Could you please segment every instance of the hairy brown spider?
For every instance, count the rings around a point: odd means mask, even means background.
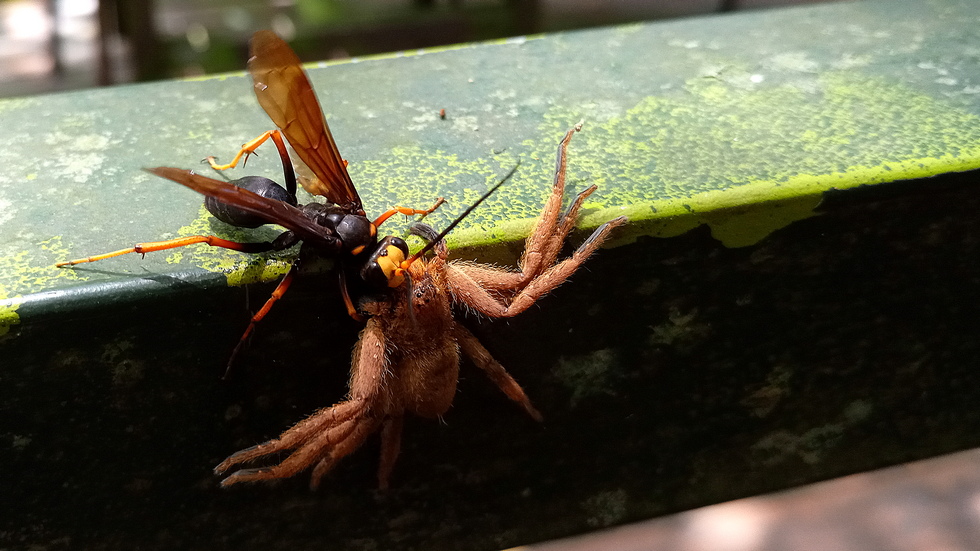
[[[536,420],[542,420],[521,387],[470,331],[455,321],[451,307],[456,304],[493,318],[518,315],[564,281],[605,241],[613,229],[626,223],[626,217],[618,217],[600,226],[569,258],[556,262],[565,239],[574,226],[582,203],[597,187],[591,186],[580,193],[562,216],[560,212],[565,189],[566,149],[572,135],[582,127],[578,125],[566,133],[559,146],[553,190],[529,238],[517,272],[472,262],[447,261],[447,247],[440,237],[434,246],[434,258],[403,264],[411,290],[397,289],[385,299],[366,301],[361,307],[370,316],[353,353],[348,399],[319,410],[274,439],[231,455],[214,469],[220,475],[234,467],[277,452],[294,450],[278,465],[237,470],[222,481],[222,487],[246,481],[286,478],[312,467],[311,488],[316,489],[324,475],[342,458],[360,447],[368,437],[380,429],[382,442],[378,474],[379,488],[386,488],[399,451],[404,415],[409,413],[428,418],[439,418],[450,408],[455,394],[461,353],[471,359],[503,392]],[[421,225],[420,235],[431,241],[437,237],[432,229]]]

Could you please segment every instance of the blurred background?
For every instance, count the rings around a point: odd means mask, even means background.
[[[304,61],[335,59],[559,30],[795,4],[814,3],[818,0],[0,0],[0,98],[121,83],[244,70],[248,38],[256,29],[271,28],[288,40]]]

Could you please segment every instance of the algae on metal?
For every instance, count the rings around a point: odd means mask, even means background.
[[[66,281],[78,279],[78,275],[70,271],[53,269],[54,258],[63,257],[67,251],[60,237],[55,237],[36,243],[36,250],[23,250],[12,254],[0,255],[0,272],[5,278],[0,284],[0,336],[7,334],[13,326],[21,322],[18,310],[23,300],[23,296],[39,289],[56,287]]]
[[[673,237],[705,224],[726,247],[750,246],[780,228],[812,215],[825,191],[980,167],[980,127],[967,90],[953,90],[952,61],[917,62],[926,39],[935,47],[937,24],[918,16],[903,26],[922,35],[907,51],[884,55],[899,39],[875,32],[888,24],[873,8],[813,8],[816,20],[847,39],[827,50],[808,50],[805,39],[768,37],[726,48],[714,30],[725,25],[721,18],[651,27],[637,24],[604,31],[514,39],[363,58],[310,72],[329,119],[345,131],[337,134],[342,152],[351,156],[350,170],[370,214],[395,205],[427,206],[439,194],[450,201],[427,221],[441,227],[520,158],[523,164],[511,182],[449,237],[456,254],[511,261],[549,189],[557,141],[568,127],[584,117],[585,129],[572,140],[569,156],[569,191],[597,183],[599,190],[588,202],[582,225],[586,230],[623,213],[633,221],[616,239],[621,244],[641,236]],[[209,153],[224,154],[270,123],[249,91],[247,75],[238,74],[0,103],[5,123],[24,127],[33,122],[40,128],[28,151],[23,144],[0,151],[0,162],[12,168],[0,177],[0,218],[28,228],[0,247],[2,258],[26,254],[27,265],[53,272],[29,289],[12,291],[17,273],[2,271],[0,281],[11,296],[63,287],[36,246],[53,235],[63,238],[71,254],[53,261],[101,252],[112,234],[112,248],[215,228],[201,214],[199,197],[139,172],[141,165],[187,166]],[[222,273],[231,285],[278,277],[293,252],[254,257],[197,246],[146,262],[155,270],[176,268]],[[522,81],[481,79],[486,69],[513,77],[540,69],[552,76],[554,55],[568,55],[569,73],[592,69],[601,75],[594,88],[559,79],[540,89]],[[74,282],[118,280],[139,265],[122,259],[112,268],[77,272]],[[846,10],[878,45],[870,51],[867,40],[853,42],[854,30],[838,28],[839,10]],[[580,58],[599,39],[616,62],[600,66]],[[624,55],[638,47],[662,49],[665,58],[647,63]],[[460,99],[446,121],[439,121],[431,97]],[[750,17],[761,28],[793,17],[770,12]],[[364,85],[387,83],[383,90],[365,89],[365,101],[346,100],[345,93]],[[893,69],[898,62],[939,75],[937,80]],[[275,154],[254,161],[275,179]],[[407,82],[402,76],[414,70],[427,70],[433,78]],[[107,106],[138,105],[142,111],[138,119]],[[387,132],[388,117],[400,112],[402,129]],[[384,232],[404,233],[405,221],[391,221]],[[71,223],[81,204],[87,217],[76,230]],[[453,95],[433,94],[432,83]],[[131,226],[148,233],[120,233]],[[214,230],[239,235],[227,227]]]
[[[788,85],[750,90],[727,83],[698,79],[689,81],[687,101],[650,96],[619,117],[596,123],[589,122],[570,144],[568,175],[570,186],[595,183],[600,188],[581,224],[587,230],[623,213],[633,221],[626,233],[671,237],[707,223],[715,237],[728,247],[750,246],[788,224],[812,216],[825,191],[980,168],[980,117],[883,79],[840,72],[819,76],[820,89],[808,94]],[[569,123],[586,113],[566,108],[553,108],[546,113],[537,139],[524,142],[523,164],[506,192],[491,198],[472,216],[473,220],[456,233],[455,243],[473,248],[522,239],[546,194],[556,141]]]
[[[817,89],[805,92],[787,84],[770,87],[753,84],[751,76],[689,79],[684,97],[648,96],[621,115],[585,123],[585,128],[573,138],[569,151],[568,180],[571,191],[595,183],[600,191],[588,201],[582,225],[589,229],[623,213],[634,222],[619,238],[620,243],[644,234],[670,238],[706,223],[716,238],[729,247],[749,246],[791,222],[812,216],[825,191],[980,167],[980,118],[884,79],[839,72],[819,75]],[[557,141],[564,131],[588,110],[562,106],[546,111],[536,137],[511,150],[470,160],[442,150],[427,150],[418,144],[393,148],[384,157],[351,162],[350,169],[355,182],[368,182],[360,188],[366,206],[377,211],[395,205],[429,205],[439,191],[463,181],[462,192],[428,219],[435,227],[445,224],[521,158],[522,165],[506,188],[486,201],[450,238],[450,248],[485,249],[523,240],[550,187]],[[229,285],[271,280],[283,274],[286,265],[277,259],[266,269],[263,256],[249,258],[236,252],[201,246],[171,252],[168,263],[188,262],[203,270],[226,273]],[[65,176],[96,170],[101,163],[90,155],[83,158],[65,157],[57,162]],[[198,219],[176,230],[180,236],[215,232],[207,212],[200,208]],[[82,154],[102,148],[107,138],[97,136],[103,145],[63,134],[60,140]],[[34,279],[33,292],[53,287],[60,277],[54,274]],[[256,234],[225,226],[222,236],[256,239]],[[14,253],[23,269],[44,270],[49,264],[25,263],[25,252]],[[4,270],[7,288],[14,272]],[[392,234],[405,230],[393,222]],[[194,135],[192,139],[205,142],[208,136]]]
[[[664,237],[675,236],[701,224],[709,224],[715,237],[727,246],[751,246],[775,230],[812,215],[824,191],[980,168],[980,117],[885,79],[840,72],[818,76],[820,88],[807,94],[789,85],[750,89],[709,78],[688,81],[686,101],[650,96],[620,116],[590,126],[572,141],[569,179],[598,184],[605,207],[585,218],[584,225],[591,228],[614,213],[624,213],[635,222],[654,221],[663,222],[651,234]],[[565,109],[553,109],[544,117],[553,127],[583,114]],[[539,142],[527,143],[532,159],[545,145]],[[622,212],[615,205],[628,206]]]
[[[17,312],[20,304],[21,296],[10,297],[1,284],[0,286],[0,337],[5,336],[10,330],[12,326],[20,323],[20,317]]]
[[[288,257],[295,252],[292,248],[286,251],[253,255],[245,254],[227,249],[199,244],[159,253],[168,254],[167,263],[180,264],[188,256],[193,265],[208,271],[224,274],[228,285],[235,286],[274,280],[283,276],[290,265]],[[219,234],[223,238],[240,242],[272,241],[283,228],[276,226],[265,226],[253,230],[235,227],[217,220],[207,211],[202,202],[196,219],[189,224],[179,228],[176,233],[179,238],[197,235]]]
[[[598,395],[608,395],[615,396],[614,386],[622,376],[622,365],[618,357],[617,351],[612,349],[601,349],[591,353],[569,357],[561,356],[551,371],[552,375],[571,391],[571,396],[569,400],[569,407],[574,409],[583,398]]]

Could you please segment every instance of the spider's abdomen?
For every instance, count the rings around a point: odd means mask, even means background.
[[[446,333],[436,342],[430,342],[428,346],[409,355],[403,355],[400,362],[391,364],[393,369],[393,377],[389,384],[392,396],[396,397],[402,409],[422,417],[435,418],[443,415],[451,406],[456,393],[460,357],[457,343]]]

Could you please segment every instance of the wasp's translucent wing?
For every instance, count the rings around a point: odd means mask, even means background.
[[[149,172],[185,186],[204,195],[212,197],[223,203],[230,205],[264,218],[270,223],[277,224],[294,232],[305,241],[311,241],[333,248],[340,248],[340,240],[331,229],[320,225],[304,215],[303,210],[281,201],[264,197],[226,182],[203,176],[188,170],[168,167],[146,168]]]
[[[301,160],[311,169],[316,179],[303,181],[304,188],[311,193],[325,197],[350,213],[362,213],[362,204],[327,124],[314,90],[300,64],[300,60],[285,41],[270,31],[258,31],[253,37],[251,43],[251,56],[248,67],[253,79],[255,92],[261,106],[280,129]]]

